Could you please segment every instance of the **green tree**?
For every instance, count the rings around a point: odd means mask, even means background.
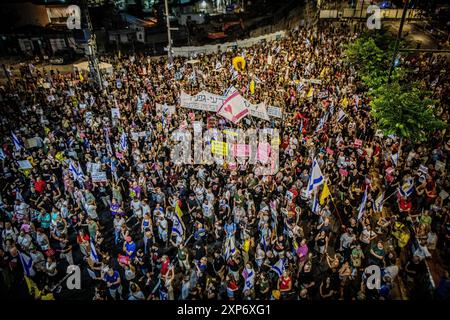
[[[433,107],[437,102],[428,97],[428,93],[420,90],[415,86],[406,89],[397,82],[388,84],[384,84],[375,90],[373,90],[373,99],[371,102],[372,114],[377,121],[379,127],[385,135],[393,134],[401,138],[405,138],[414,142],[425,141],[429,133],[447,126],[444,122],[436,118]]]

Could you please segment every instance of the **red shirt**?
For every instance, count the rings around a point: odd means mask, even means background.
[[[160,270],[161,275],[165,276],[167,273],[169,269],[169,266],[170,262],[168,258],[162,265],[161,272]]]
[[[289,288],[291,281],[290,277],[284,278],[284,276],[281,276],[280,279],[281,280],[280,283],[280,290],[284,290],[289,289]]]
[[[42,180],[38,181],[35,181],[34,183],[34,187],[35,189],[38,193],[42,193],[45,188],[46,184],[46,182]]]

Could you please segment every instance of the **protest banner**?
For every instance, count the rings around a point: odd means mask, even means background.
[[[269,143],[265,142],[264,143],[260,143],[258,144],[257,155],[258,161],[259,161],[264,164],[268,163],[271,150],[271,147]]]
[[[250,145],[244,144],[234,144],[232,149],[232,153],[234,157],[249,157],[250,155]]]
[[[224,102],[225,98],[221,96],[209,93],[205,91],[203,91],[196,94],[198,95],[192,96],[183,92],[182,92],[180,96],[180,103],[181,107],[191,109],[202,111],[216,112]]]
[[[29,160],[18,160],[17,162],[19,166],[19,169],[22,170],[28,170],[33,168],[33,167],[30,162]]]
[[[216,155],[227,156],[228,154],[228,143],[224,142],[216,141],[217,140],[212,140],[211,143],[211,152]]]
[[[280,107],[268,106],[267,109],[267,113],[269,116],[278,118],[282,118],[282,111]]]
[[[112,119],[116,118],[119,119],[120,117],[120,112],[119,108],[111,108],[111,115]]]
[[[228,96],[222,105],[217,112],[217,114],[236,124],[250,112],[247,106],[246,108],[245,102],[241,95],[240,95],[238,91],[235,91]]]
[[[91,177],[92,178],[92,182],[107,182],[108,180],[106,174],[106,172],[102,171],[95,171],[97,172],[92,172]]]

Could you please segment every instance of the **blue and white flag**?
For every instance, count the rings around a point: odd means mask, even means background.
[[[6,157],[6,156],[2,148],[0,148],[0,160],[4,160]]]
[[[366,210],[367,194],[368,187],[366,187],[362,200],[360,207],[358,209],[358,216],[357,220],[359,221],[363,215]]]
[[[279,276],[281,276],[283,273],[285,269],[285,267],[284,262],[285,264],[285,259],[281,259],[281,257],[271,268],[271,270],[275,271],[278,275]]]
[[[245,280],[243,291],[245,291],[254,287],[255,273],[253,269],[244,268],[242,275]]]
[[[384,201],[385,192],[382,192],[374,202],[373,206],[373,210],[376,212],[382,212]]]
[[[219,71],[222,67],[222,66],[221,62],[217,62],[215,66],[215,71]]]
[[[316,133],[323,129],[323,127],[325,123],[325,119],[323,116],[320,120],[318,125],[317,126],[315,131]]]
[[[237,90],[233,85],[230,85],[225,91],[223,95],[225,97],[227,97]]]
[[[225,252],[224,254],[226,262],[231,256],[233,256],[236,252],[235,241],[234,237],[233,237],[226,239],[225,248]]]
[[[106,147],[107,151],[109,156],[112,156],[113,154],[113,152],[111,144],[107,130],[105,133]]]
[[[393,166],[397,166],[398,162],[399,155],[397,152],[396,154],[392,154],[391,157],[392,163],[395,165]]]
[[[307,188],[307,192],[310,194],[317,187],[324,183],[324,177],[322,173],[318,163],[316,159],[314,159],[313,162],[309,179]]]
[[[340,108],[338,115],[338,122],[340,122],[346,117],[346,113],[341,109]]]
[[[121,138],[120,137],[120,142],[121,150],[124,151],[127,149],[127,138],[125,132],[126,131],[122,131]]]
[[[17,151],[21,150],[23,148],[23,144],[22,143],[14,133],[15,132],[11,132],[12,139],[14,146],[16,150]]]
[[[304,125],[303,121],[304,123],[303,119],[304,118],[301,119],[300,129],[299,130],[301,135],[303,131],[303,125]]]
[[[75,143],[75,139],[73,137],[69,137],[68,141],[67,139],[67,144],[70,149],[74,144]]]
[[[19,200],[23,202],[24,200],[20,190],[17,186],[15,189],[16,196],[16,200]]]
[[[33,261],[31,257],[19,251],[19,258],[22,264],[24,273],[26,276],[30,277],[35,275],[35,273],[33,269]]]
[[[90,255],[91,259],[95,262],[99,262],[99,258],[95,248],[95,245],[91,239],[90,244],[91,251],[90,249]]]
[[[70,161],[69,167],[69,171],[72,173],[73,179],[80,182],[81,183],[84,179],[84,175],[81,168],[79,164],[78,163],[78,167],[75,167],[75,165],[73,161]]]
[[[315,189],[314,194],[312,205],[312,211],[313,213],[318,214],[319,210],[319,202],[317,196],[317,189],[316,191]]]
[[[405,197],[409,197],[414,191],[414,180],[411,176],[411,178],[408,178],[406,182],[403,184],[401,188],[399,186],[398,190],[401,196]]]
[[[174,214],[173,216],[173,220],[172,233],[174,233],[178,235],[178,236],[182,238],[184,234],[184,224],[178,214]]]
[[[360,100],[358,95],[355,95],[355,104],[356,110],[359,106],[359,100]]]
[[[296,90],[297,92],[301,92],[301,90],[302,90],[304,86],[303,82],[301,82],[297,85]]]

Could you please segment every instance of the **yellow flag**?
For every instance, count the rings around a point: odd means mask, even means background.
[[[250,92],[253,96],[255,89],[255,84],[254,80],[251,80],[250,85],[250,87],[249,90],[250,88]]]
[[[180,218],[183,216],[183,213],[179,205],[178,200],[175,207],[175,210],[177,214]]]
[[[328,68],[324,67],[321,72],[320,75],[320,77],[324,77],[325,73],[326,75],[327,70],[327,69]]]
[[[312,97],[314,91],[313,87],[311,87],[307,95],[308,99],[310,97]]]
[[[343,97],[345,98],[341,101],[341,105],[344,107],[347,107],[348,103],[347,97]]]
[[[84,80],[84,78],[80,72],[79,74],[79,78],[82,83]]]
[[[323,205],[326,198],[331,194],[328,187],[327,183],[325,181],[324,186],[321,193],[319,201],[320,205]]]

